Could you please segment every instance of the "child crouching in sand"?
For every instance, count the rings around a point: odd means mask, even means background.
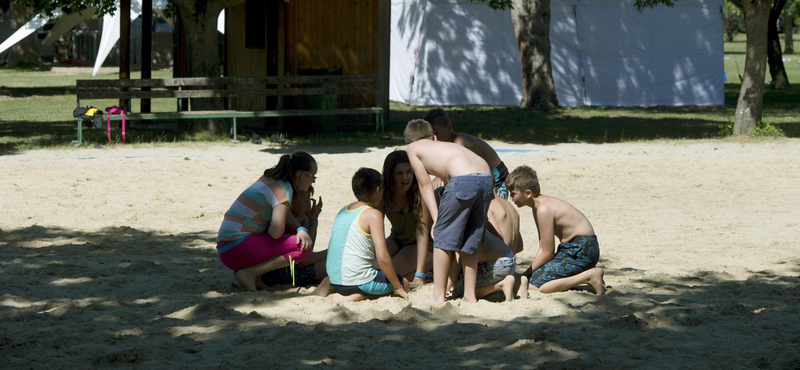
[[[317,169],[316,162],[311,155],[300,151],[290,154],[282,155],[277,165],[264,171],[262,176],[241,193],[225,214],[217,236],[217,252],[222,264],[235,271],[234,275],[237,281],[251,292],[265,287],[260,278],[264,273],[287,266],[292,262],[302,262],[312,251],[312,240],[307,228],[302,226],[290,212],[291,202],[294,193],[308,191],[309,187],[315,182]]]
[[[374,208],[380,204],[383,190],[381,173],[373,169],[361,168],[353,175],[352,188],[357,200],[343,208],[335,218],[328,247],[326,267],[328,275],[313,293],[327,298],[334,302],[349,302],[388,295],[393,293],[405,299],[409,290],[408,280],[396,274],[385,240],[383,214]],[[373,268],[376,259],[381,270]],[[335,293],[330,294],[331,288]]]
[[[527,298],[528,289],[537,290],[542,293],[563,292],[577,285],[590,284],[597,295],[605,294],[602,268],[595,267],[599,259],[599,246],[592,225],[580,211],[565,201],[541,194],[536,171],[527,166],[519,166],[507,177],[506,184],[512,200],[519,207],[528,206],[532,208],[533,216],[539,233],[540,249],[531,265],[522,275],[529,277],[529,284],[521,284],[519,295],[523,298]],[[554,237],[558,237],[561,243],[555,251]]]

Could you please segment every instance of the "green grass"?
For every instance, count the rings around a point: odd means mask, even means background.
[[[499,140],[511,143],[561,143],[570,142],[609,143],[638,140],[677,139],[704,139],[720,137],[734,117],[734,110],[740,87],[736,65],[743,71],[746,35],[740,33],[733,43],[725,43],[725,70],[729,81],[725,85],[725,105],[713,107],[592,107],[562,108],[546,112],[511,107],[463,106],[447,108],[457,130],[473,133],[487,140]],[[32,69],[0,69],[0,152],[14,152],[38,148],[69,147],[76,134],[75,122],[71,114],[75,106],[75,80],[80,79],[117,79],[118,73],[107,73],[92,77],[87,69],[61,69],[57,72]],[[402,131],[409,120],[422,117],[429,108],[413,106],[393,102],[387,128],[390,140],[377,139],[371,130],[288,136],[289,141],[320,146],[343,145],[378,146],[402,144]],[[784,63],[790,82],[796,84],[791,91],[776,91],[767,88],[764,98],[764,120],[791,137],[800,137],[800,63],[800,55],[784,55],[792,61]],[[206,141],[225,143],[229,139],[226,135],[190,134],[166,125],[152,126],[135,123],[129,131],[128,143],[136,144],[187,143]],[[84,131],[86,146],[107,145],[104,130],[93,130],[86,125]],[[168,99],[153,100],[153,111],[176,111],[176,101]],[[117,104],[116,100],[96,100],[81,102],[101,108]],[[172,71],[154,71],[153,78],[171,78]],[[240,139],[247,140],[253,129],[246,126],[241,129]],[[139,111],[139,100],[133,100],[133,111]],[[131,78],[139,78],[139,72],[133,72]],[[119,129],[112,132],[119,137]]]
[[[746,34],[737,34],[734,39],[734,42],[730,43],[726,42],[724,47],[726,60],[724,61],[727,78],[729,83],[741,83],[739,75],[744,73],[746,42]],[[794,84],[800,84],[800,53],[793,54],[784,54],[782,58],[792,60],[783,64],[786,70],[789,81]],[[795,50],[800,49],[800,35],[795,35]],[[765,78],[766,83],[770,83],[771,79],[768,69]],[[782,39],[781,44],[783,49],[784,44]]]

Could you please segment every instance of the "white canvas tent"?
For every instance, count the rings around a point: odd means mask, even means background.
[[[419,105],[518,105],[522,97],[520,55],[509,11],[493,11],[485,3],[451,0],[392,0],[391,23],[390,100]]]
[[[672,8],[661,6],[639,12],[634,5],[634,0],[551,0],[551,60],[555,85],[560,105],[650,106],[713,105],[724,105],[723,22],[721,8],[724,0],[679,0]],[[486,3],[457,0],[392,0],[391,68],[390,99],[414,105],[518,105],[522,95],[520,57],[509,11],[492,11]]]
[[[644,106],[720,105],[724,104],[724,81],[722,0],[677,0],[674,7],[660,6],[640,12],[633,6],[634,0],[551,0],[551,25],[550,29],[552,70],[558,98],[561,105]]]

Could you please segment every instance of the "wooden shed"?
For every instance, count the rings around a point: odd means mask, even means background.
[[[382,107],[387,115],[389,110],[390,0],[247,0],[239,5],[225,9],[225,31],[224,75],[229,76],[293,76],[311,73],[331,72],[346,75],[378,75],[380,94],[377,103],[375,95],[363,95],[339,96],[334,103],[338,108]],[[277,104],[277,98],[255,97],[240,100],[234,103],[238,109],[274,109]],[[287,104],[315,109],[319,107],[308,107],[310,101],[297,98]],[[373,117],[361,117],[369,120]]]

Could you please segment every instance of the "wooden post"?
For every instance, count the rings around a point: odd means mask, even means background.
[[[174,14],[173,39],[173,78],[186,77],[188,74],[188,63],[186,53],[186,44],[182,17],[179,11]],[[188,111],[189,104],[189,100],[184,98],[179,98],[177,101],[177,111]],[[182,120],[178,124],[182,130],[187,130],[189,125]]]
[[[379,50],[378,55],[379,60],[378,83],[380,91],[380,101],[375,104],[383,108],[384,122],[387,122],[389,117],[389,101],[390,67],[391,39],[391,0],[379,0],[379,13],[378,22],[379,35],[378,46]]]
[[[120,0],[120,55],[119,78],[121,80],[130,78],[130,22],[131,0]],[[119,105],[123,111],[128,112],[130,111],[127,99],[119,99]],[[120,88],[120,91],[126,91],[126,88]]]
[[[142,0],[142,28],[141,73],[141,79],[151,79],[152,61],[152,0]],[[151,99],[141,99],[141,107],[140,111],[143,113],[151,113]],[[149,91],[150,87],[143,87],[142,91]]]

